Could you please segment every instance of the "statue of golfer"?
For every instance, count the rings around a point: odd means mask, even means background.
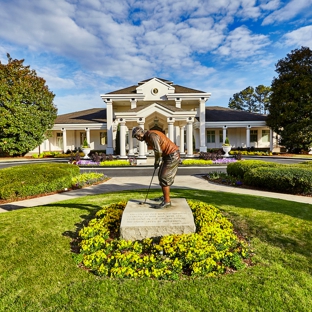
[[[177,172],[178,166],[180,159],[180,155],[178,146],[173,143],[166,135],[159,131],[155,130],[144,131],[141,127],[135,127],[132,132],[132,137],[140,141],[145,141],[149,148],[153,148],[155,156],[154,168],[155,170],[159,167],[158,175],[159,183],[162,189],[163,197],[158,198],[154,200],[160,201],[162,202],[153,208],[162,209],[171,206],[170,193],[170,187],[173,183]]]

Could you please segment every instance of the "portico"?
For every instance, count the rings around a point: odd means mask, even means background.
[[[156,129],[164,132],[175,144],[179,146],[181,154],[185,154],[185,141],[186,145],[187,156],[193,156],[193,126],[195,119],[198,121],[200,130],[200,151],[206,151],[205,136],[205,104],[211,94],[196,90],[175,85],[170,81],[158,78],[152,78],[152,79],[141,81],[138,85],[108,93],[101,96],[107,107],[107,144],[106,153],[113,153],[113,124],[114,122],[120,125],[120,158],[126,158],[125,142],[124,138],[127,131],[131,131],[134,127],[139,126],[145,130]],[[146,158],[145,144],[139,143],[139,153],[138,158],[142,159]],[[133,147],[136,143],[129,136],[129,151],[128,155],[132,155],[133,151]],[[185,128],[186,130],[186,139],[185,136]]]

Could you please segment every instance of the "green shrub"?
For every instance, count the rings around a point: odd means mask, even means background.
[[[257,160],[245,160],[243,161],[238,161],[233,163],[229,163],[227,167],[227,174],[238,178],[244,178],[245,173],[250,170],[254,168],[263,167],[277,167],[284,166],[276,163]]]
[[[110,166],[108,167],[115,166],[130,166],[130,162],[127,160],[106,160],[108,161],[104,161],[100,162],[100,166]]]
[[[235,155],[239,154],[251,156],[271,156],[273,155],[272,152],[268,151],[255,151],[239,150],[232,150],[228,153],[231,155]]]
[[[182,165],[188,166],[199,165],[212,165],[213,163],[213,161],[212,160],[196,159],[186,159],[182,161]]]
[[[248,185],[253,186],[260,187],[268,190],[286,193],[312,195],[312,168],[307,167],[307,168],[302,167],[290,166],[285,167],[271,168],[264,167],[256,168],[252,169],[245,173],[244,179],[244,183]]]
[[[238,270],[246,266],[244,259],[250,258],[250,251],[246,243],[235,235],[232,224],[213,206],[199,201],[188,201],[193,212],[196,228],[196,233],[167,235],[157,239],[148,238],[138,241],[128,241],[117,238],[118,236],[122,213],[126,205],[125,201],[104,207],[96,213],[96,218],[92,219],[79,233],[80,243],[80,253],[77,257],[77,262],[82,264],[86,268],[101,276],[105,276],[113,278],[140,278],[171,279],[184,278],[189,275],[194,276],[215,276],[233,270]]]
[[[309,161],[304,161],[297,164],[298,165],[308,166],[312,167],[312,161],[311,161],[307,160]],[[297,165],[292,165],[295,166]]]
[[[84,173],[79,175],[72,178],[72,184],[74,187],[81,188],[86,185],[92,185],[98,182],[104,181],[104,180],[108,179],[108,177],[101,173],[95,173],[92,172],[88,173]]]
[[[79,175],[79,167],[68,164],[40,163],[42,164],[29,164],[7,168],[0,170],[0,199],[13,200],[24,197],[58,191],[72,187],[72,177]]]

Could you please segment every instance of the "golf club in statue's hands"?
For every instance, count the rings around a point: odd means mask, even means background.
[[[147,199],[150,188],[154,177],[155,172],[157,168],[155,165],[154,169],[151,181],[146,195],[145,200],[144,202],[140,202],[139,204],[141,205],[145,204]]]

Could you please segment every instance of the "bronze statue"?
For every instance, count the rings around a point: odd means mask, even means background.
[[[155,130],[144,131],[141,127],[135,127],[132,132],[132,137],[140,141],[145,141],[149,148],[154,150],[155,157],[154,168],[155,170],[159,167],[158,175],[159,183],[162,189],[163,196],[154,200],[161,201],[160,204],[155,206],[154,208],[161,209],[171,206],[170,193],[170,187],[173,183],[177,172],[178,166],[180,159],[180,155],[178,146],[173,143],[165,134],[159,131]]]

